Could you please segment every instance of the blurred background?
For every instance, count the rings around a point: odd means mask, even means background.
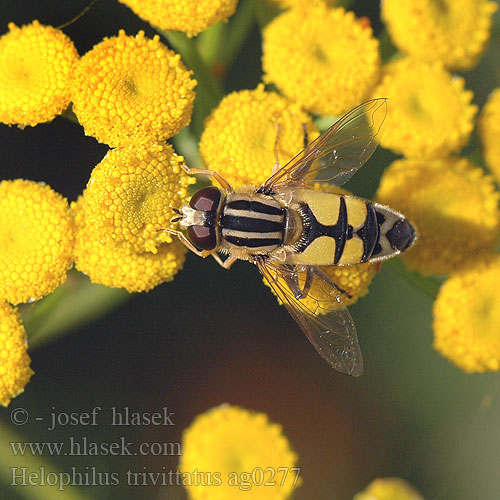
[[[97,442],[124,439],[133,442],[180,442],[182,432],[201,412],[225,402],[266,413],[272,421],[280,423],[298,455],[303,483],[293,497],[299,500],[347,500],[377,477],[400,476],[415,486],[426,499],[489,500],[500,499],[500,380],[497,374],[466,375],[432,349],[432,301],[384,264],[372,284],[368,295],[351,308],[365,362],[365,374],[354,379],[334,371],[321,359],[290,317],[263,285],[257,269],[247,263],[236,263],[228,273],[210,259],[203,260],[189,254],[184,268],[171,283],[161,285],[149,293],[134,295],[92,323],[81,326],[30,352],[35,373],[25,392],[0,412],[0,422],[25,441],[66,441],[71,436]],[[43,181],[72,201],[83,191],[91,171],[108,149],[83,133],[81,127],[59,116],[52,123],[22,130],[0,125],[0,179],[22,178]],[[105,36],[115,36],[120,28],[132,36],[141,28],[150,37],[156,32],[123,5],[112,0],[100,0],[81,18],[65,29],[82,55]],[[56,27],[72,18],[88,4],[88,0],[69,1],[3,0],[0,4],[0,31],[4,34],[10,21],[20,25],[36,20]],[[158,471],[176,469],[179,457],[143,456],[44,456],[58,471],[93,467],[125,477],[126,471]],[[224,81],[226,92],[255,87],[260,80],[261,39],[256,26]],[[489,50],[475,69],[466,74],[467,86],[475,92],[475,102],[482,106],[491,88],[498,86],[500,73],[500,37],[498,12]],[[118,485],[83,488],[90,499],[186,499],[182,486],[129,486],[122,480]],[[110,427],[111,407],[139,412],[156,412],[167,406],[175,426]],[[347,186],[358,195],[369,197],[375,192],[380,174],[395,156],[381,149]],[[50,413],[89,412],[98,405],[103,409],[97,426],[61,426],[49,432]],[[376,34],[382,29],[378,14],[378,2],[357,1],[351,7],[358,16],[369,16]],[[10,471],[0,471],[0,500],[21,500],[26,494],[22,487],[10,487]],[[15,427],[9,422],[12,410],[24,407],[30,416],[28,424]],[[56,498],[71,498],[67,492]]]

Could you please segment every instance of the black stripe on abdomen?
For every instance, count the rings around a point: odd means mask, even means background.
[[[251,211],[271,215],[283,215],[284,211],[283,208],[280,208],[257,201],[253,200],[245,200],[241,199],[239,200],[232,201],[226,204],[226,208],[237,210],[246,211]]]
[[[242,246],[251,248],[264,247],[273,247],[281,245],[281,239],[277,238],[250,238],[235,236],[228,235],[224,237],[229,243],[238,246]]]
[[[256,218],[232,215],[224,215],[221,219],[221,224],[223,229],[231,230],[235,230],[243,232],[263,233],[276,232],[283,232],[284,226],[282,222],[275,221],[262,218]]]

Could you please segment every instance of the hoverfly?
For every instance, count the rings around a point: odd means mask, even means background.
[[[260,186],[234,189],[220,174],[212,170],[184,168],[188,174],[205,174],[213,177],[221,187],[204,187],[193,195],[189,204],[175,210],[177,216],[171,222],[179,222],[182,229],[187,229],[187,237],[180,231],[168,229],[190,250],[203,258],[211,254],[221,266],[227,269],[239,258],[254,263],[318,352],[333,368],[350,375],[361,376],[363,364],[354,324],[350,314],[343,304],[342,295],[347,293],[329,279],[318,266],[333,265],[342,266],[387,259],[409,248],[416,239],[416,231],[403,215],[385,206],[352,196],[312,190],[312,183],[344,184],[371,156],[378,145],[375,141],[387,113],[387,99],[373,99],[362,104],[345,115],[285,165],[281,167],[277,158],[272,175]],[[229,255],[224,262],[217,253]]]

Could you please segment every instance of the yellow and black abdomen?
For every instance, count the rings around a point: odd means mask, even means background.
[[[399,253],[409,247],[415,239],[415,231],[409,222],[400,214],[387,207],[362,199],[351,196],[301,189],[296,192],[294,201],[298,207],[297,211],[302,221],[303,229],[299,239],[293,246],[293,252],[288,256],[287,261],[294,264],[335,265],[346,265],[383,260]]]

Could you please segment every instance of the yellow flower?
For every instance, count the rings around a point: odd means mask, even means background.
[[[273,92],[266,92],[263,85],[259,85],[255,90],[245,90],[227,95],[207,119],[200,143],[200,152],[206,165],[221,174],[234,187],[249,185],[257,186],[271,176],[275,161],[274,148],[279,126],[278,147],[279,162],[283,165],[303,149],[304,145],[303,123],[306,126],[310,141],[316,137],[312,121],[308,115],[300,110],[299,106]]]
[[[65,280],[67,271],[73,262],[73,226],[67,202],[61,195],[53,191],[49,186],[31,181],[18,180],[0,182],[0,298],[14,304],[35,300],[51,292]]]
[[[5,302],[0,302],[0,404],[7,407],[11,399],[22,393],[33,372],[30,367],[31,360],[27,352],[27,346],[25,330],[20,320],[17,309]]]
[[[385,147],[411,158],[441,158],[458,151],[467,143],[474,125],[473,120],[478,108],[471,104],[473,93],[464,89],[464,78],[452,77],[438,63],[430,64],[406,58],[391,63],[386,66],[381,84],[374,90],[373,97],[383,96],[389,98],[388,107],[388,123],[380,139],[380,143]]]
[[[382,479],[376,479],[362,492],[355,495],[353,500],[424,500],[422,496],[410,485],[404,480],[397,478],[386,478]]]
[[[346,12],[343,8],[331,9],[318,1],[305,7],[290,9],[274,19],[263,31],[263,66],[266,81],[275,84],[286,95],[299,103],[307,110],[316,114],[338,115],[354,107],[364,100],[371,92],[379,77],[380,61],[378,49],[378,42],[373,36],[372,29],[359,21],[352,12]]]
[[[489,38],[491,29],[491,16],[498,9],[497,3],[487,0],[385,0],[381,4],[383,17],[390,33],[396,45],[404,52],[421,59],[429,61],[441,61],[447,68],[465,70],[474,66],[482,53]]]
[[[193,90],[196,84],[182,62],[179,55],[169,49],[159,41],[159,35],[149,40],[141,30],[136,37],[128,36],[121,29],[117,37],[107,38],[83,56],[75,70],[72,93],[73,109],[86,133],[111,146],[119,146],[141,141],[164,140],[174,135],[190,122],[195,94]]]
[[[494,255],[463,271],[450,276],[442,287],[434,304],[433,312],[434,348],[467,373],[477,372],[496,371],[500,370],[500,302],[498,298],[498,284],[500,280],[500,255]]]
[[[483,148],[483,152],[486,162],[498,181],[500,181],[500,143],[499,139],[500,135],[500,88],[497,88],[490,96],[482,111],[479,122],[478,128]]]
[[[279,424],[270,423],[266,415],[226,404],[212,409],[197,417],[183,435],[182,445],[183,453],[179,467],[191,500],[214,500],[241,499],[280,500],[288,498],[292,492],[300,483],[296,466],[297,456],[293,451]],[[210,485],[195,483],[196,473],[210,477],[215,484]],[[267,484],[271,470],[275,472],[274,480],[275,485]]]
[[[228,18],[233,15],[237,5],[237,0],[119,0],[131,9],[140,17],[155,26],[165,30],[176,30],[185,32],[190,36],[196,35],[219,21],[227,21]]]
[[[499,194],[496,190],[491,176],[484,174],[483,170],[465,159],[451,158],[440,160],[397,160],[384,173],[377,194],[377,200],[402,212],[416,226],[419,238],[414,246],[401,256],[408,266],[419,271],[424,275],[435,274],[446,274],[457,270],[473,262],[482,255],[494,252],[498,241],[500,230]]]
[[[94,168],[87,187],[84,192],[86,224],[91,226],[97,238],[104,243],[111,241],[117,242],[130,249],[139,252],[148,251],[156,253],[158,244],[171,241],[171,235],[161,231],[170,226],[170,222],[174,215],[173,208],[178,208],[187,201],[189,184],[193,184],[196,180],[186,174],[181,167],[184,161],[183,157],[175,154],[171,146],[166,144],[152,143],[145,145],[136,145],[110,150],[104,159]]]
[[[74,66],[78,58],[78,54],[71,40],[61,31],[50,26],[43,26],[37,20],[20,28],[13,23],[9,23],[9,32],[0,38],[0,122],[7,124],[18,124],[21,128],[53,120],[56,116],[66,109],[70,102],[69,80],[72,75]]]
[[[75,264],[77,269],[89,276],[92,282],[114,287],[125,289],[130,292],[139,292],[148,291],[163,282],[172,281],[176,273],[181,270],[185,259],[186,248],[176,240],[169,243],[163,243],[154,254],[150,252],[136,252],[123,245],[110,241],[102,243],[98,233],[91,225],[86,224],[84,207],[86,202],[82,196],[77,201],[71,204],[77,229],[75,244]]]

